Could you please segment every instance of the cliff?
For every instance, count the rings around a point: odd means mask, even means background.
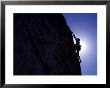
[[[62,14],[40,14],[22,13],[15,13],[14,16],[14,75],[80,75],[81,73],[80,64],[78,60],[75,56],[74,49],[74,44],[71,30],[70,29],[68,26],[64,17]]]

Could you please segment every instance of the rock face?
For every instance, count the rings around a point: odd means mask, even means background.
[[[19,13],[15,13],[14,16],[14,75],[81,75],[81,73],[80,64],[78,60],[75,56],[74,49],[74,44],[71,30],[69,28],[63,15],[61,14],[39,14]]]

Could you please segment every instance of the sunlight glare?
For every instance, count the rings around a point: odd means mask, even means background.
[[[87,51],[87,43],[84,41],[80,41],[81,49],[80,53],[81,52],[82,53],[86,53]]]

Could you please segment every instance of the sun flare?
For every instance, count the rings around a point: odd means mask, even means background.
[[[83,53],[86,53],[87,51],[87,43],[85,41],[81,41],[80,43],[81,47],[81,51],[79,52]]]

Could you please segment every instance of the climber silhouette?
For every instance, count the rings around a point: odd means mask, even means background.
[[[75,48],[74,48],[76,51],[76,56],[78,59],[81,64],[81,60],[79,54],[80,49],[81,50],[80,40],[81,39],[77,38],[76,37],[72,32],[72,34],[76,41]]]

